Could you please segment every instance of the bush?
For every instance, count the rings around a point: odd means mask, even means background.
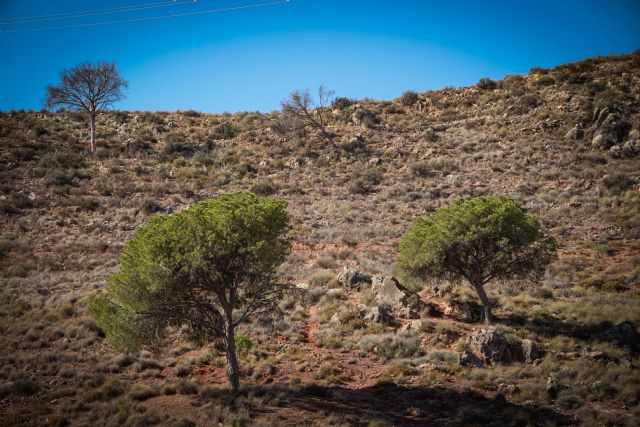
[[[430,170],[427,163],[423,161],[419,162],[410,163],[409,168],[414,175],[417,176],[421,177],[425,177],[429,176],[429,170]]]
[[[493,80],[489,78],[485,77],[486,78],[482,78],[477,82],[476,87],[477,87],[482,90],[493,90],[497,88],[497,83]]]
[[[142,208],[145,212],[150,213],[154,213],[158,212],[162,210],[162,208],[155,200],[151,199],[145,199],[142,204]]]
[[[338,97],[333,100],[332,105],[334,107],[339,109],[343,109],[347,108],[356,103],[356,101],[350,98],[344,97]]]
[[[407,91],[403,93],[403,94],[399,99],[399,100],[403,105],[408,107],[412,106],[419,100],[419,96],[416,92],[412,91]]]
[[[11,395],[19,395],[28,396],[33,395],[37,393],[39,389],[36,383],[30,380],[18,380],[16,381],[0,385],[0,397],[5,397]]]
[[[150,399],[150,398],[158,396],[160,393],[156,387],[139,383],[135,383],[131,388],[129,392],[129,396],[134,400],[138,401],[142,401]]]
[[[243,333],[236,333],[234,340],[237,350],[241,352],[246,352],[250,350],[253,346],[253,342],[251,341],[250,337]]]
[[[230,123],[226,122],[216,126],[209,137],[213,140],[225,140],[234,138],[238,134],[237,129]]]
[[[257,195],[262,196],[269,196],[275,194],[279,188],[275,184],[266,181],[264,182],[260,182],[255,184],[251,187],[250,191]]]

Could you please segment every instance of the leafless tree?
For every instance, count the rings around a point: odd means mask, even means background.
[[[114,63],[100,62],[96,63],[86,62],[69,69],[65,69],[60,72],[60,85],[48,85],[46,92],[45,108],[52,109],[63,107],[79,111],[86,111],[90,116],[90,126],[91,136],[90,145],[91,153],[95,152],[96,124],[96,114],[107,109],[125,97],[121,90],[128,87],[127,83],[119,74]]]
[[[295,91],[290,94],[289,98],[282,102],[282,110],[285,115],[290,116],[305,125],[312,126],[319,130],[330,145],[334,145],[331,133],[326,129],[326,115],[335,91],[327,90],[322,84],[318,89],[318,98],[317,103],[314,101],[308,89]]]

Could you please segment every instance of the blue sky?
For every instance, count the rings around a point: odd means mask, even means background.
[[[130,12],[52,21],[0,25],[0,52],[4,61],[0,69],[0,109],[41,109],[46,84],[57,83],[59,70],[87,60],[115,61],[130,86],[125,100],[115,106],[119,109],[162,110],[194,109],[207,112],[272,111],[293,90],[325,85],[341,97],[391,99],[410,89],[418,91],[473,84],[481,77],[501,78],[506,74],[525,73],[533,66],[548,67],[592,56],[631,52],[640,48],[640,0],[530,1],[293,0],[269,6],[161,20],[35,32],[10,33],[6,30],[104,22],[116,19],[131,19],[264,3],[271,0],[200,0],[193,2]],[[0,0],[0,19],[157,3],[163,0]]]

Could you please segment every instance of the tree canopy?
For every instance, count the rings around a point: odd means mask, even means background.
[[[109,108],[116,102],[125,98],[121,90],[127,87],[127,83],[120,75],[116,68],[115,63],[100,62],[96,63],[86,62],[77,65],[70,69],[63,69],[60,73],[60,85],[48,85],[46,94],[45,107],[53,109],[60,107],[64,107],[74,110],[88,112],[90,116],[91,132],[91,151],[95,152],[95,121],[96,113]]]
[[[485,196],[466,200],[459,199],[449,206],[438,209],[434,214],[416,219],[401,241],[396,266],[400,273],[408,278],[466,280],[478,293],[485,310],[485,321],[492,322],[491,305],[484,291],[484,285],[491,281],[518,278],[538,279],[548,264],[556,255],[556,241],[542,232],[538,218],[533,215],[527,215],[513,199],[501,196]]]
[[[106,291],[99,291],[90,300],[90,312],[106,333],[107,340],[122,352],[134,352],[144,345],[159,346],[170,327],[181,327],[190,339],[198,343],[204,343],[214,338],[222,338],[226,344],[230,383],[235,391],[239,383],[234,341],[234,328],[251,316],[267,319],[278,312],[278,303],[290,287],[277,282],[276,268],[284,259],[290,247],[290,242],[286,235],[289,225],[285,201],[258,197],[246,192],[222,194],[214,199],[200,202],[177,214],[152,216],[125,245],[119,272],[108,278]]]

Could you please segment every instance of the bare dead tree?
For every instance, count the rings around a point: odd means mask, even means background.
[[[115,102],[125,98],[121,90],[128,87],[127,83],[119,74],[114,63],[100,62],[96,63],[86,62],[69,69],[65,69],[60,72],[60,85],[49,85],[46,90],[46,99],[44,105],[46,109],[67,108],[78,111],[86,111],[90,117],[90,152],[95,153],[96,123],[96,113],[109,109]]]
[[[334,91],[328,90],[322,85],[318,89],[318,99],[317,104],[313,99],[308,89],[295,91],[290,94],[289,98],[282,102],[282,110],[285,115],[290,116],[305,125],[311,126],[319,130],[330,145],[334,145],[331,133],[326,128],[326,114],[334,95]]]

